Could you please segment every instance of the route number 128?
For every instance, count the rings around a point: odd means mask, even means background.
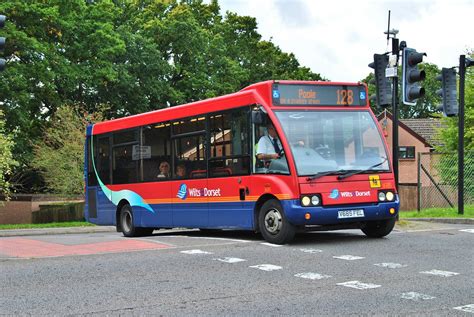
[[[352,90],[338,89],[337,92],[337,105],[352,105],[354,101],[353,95],[353,91]]]

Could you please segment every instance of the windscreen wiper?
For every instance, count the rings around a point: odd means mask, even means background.
[[[330,175],[343,174],[347,173],[354,172],[354,170],[350,170],[341,169],[337,170],[334,170],[322,172],[317,173],[308,177],[307,176],[307,181],[311,181],[319,178],[325,176]]]
[[[372,171],[372,169],[379,166],[383,164],[387,161],[387,158],[384,158],[384,159],[382,162],[375,164],[371,166],[366,169],[360,170],[356,170],[350,171],[347,173],[338,176],[337,179],[340,180],[350,177],[354,175],[367,172]]]

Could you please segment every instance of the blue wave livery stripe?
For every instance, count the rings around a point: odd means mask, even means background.
[[[108,188],[100,179],[96,169],[93,150],[94,149],[93,144],[93,131],[94,127],[92,127],[91,136],[91,154],[94,171],[95,175],[102,190],[106,197],[116,206],[117,206],[120,201],[124,199],[127,200],[132,207],[136,206],[144,208],[150,212],[155,213],[151,206],[144,202],[143,198],[138,194],[130,190],[124,190],[114,191]]]

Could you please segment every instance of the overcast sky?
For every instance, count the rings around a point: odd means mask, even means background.
[[[379,0],[369,1],[357,0],[351,1],[319,0],[219,0],[223,15],[227,11],[235,12],[240,15],[248,15],[256,18],[259,32],[264,40],[271,40],[284,51],[294,53],[301,65],[309,67],[313,71],[332,81],[358,81],[366,77],[371,70],[367,65],[372,61],[374,53],[383,53],[391,50],[383,33],[387,28],[388,10],[391,10],[391,27],[399,30],[398,39],[406,41],[408,46],[427,53],[426,62],[433,63],[441,67],[451,67],[459,64],[459,55],[466,53],[467,49],[474,49],[474,0],[392,1]]]

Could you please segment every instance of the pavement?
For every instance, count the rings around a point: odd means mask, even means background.
[[[115,232],[116,230],[115,226],[88,226],[86,227],[75,227],[53,228],[23,229],[16,229],[0,230],[0,237],[29,236],[45,235],[66,234],[94,233],[109,232]],[[409,218],[411,219],[404,218],[399,221],[394,229],[399,231],[414,230],[433,229],[437,228],[438,224],[474,224],[474,218]]]
[[[14,229],[0,230],[0,237],[26,236],[46,235],[67,234],[92,233],[111,232],[116,231],[115,226],[86,226],[84,227],[74,227],[52,228],[48,228],[26,229]]]

